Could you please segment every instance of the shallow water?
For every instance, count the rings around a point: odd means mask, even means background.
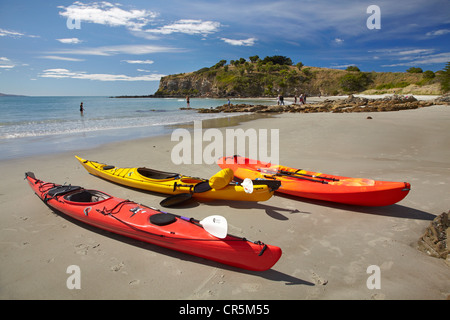
[[[0,110],[1,114],[0,123],[0,160],[9,159],[48,153],[53,153],[73,150],[81,148],[93,148],[106,143],[147,137],[168,134],[177,127],[185,125],[197,120],[202,120],[235,117],[241,114],[207,113],[197,113],[194,108],[213,108],[226,103],[227,99],[190,99],[190,106],[194,110],[179,110],[187,106],[185,100],[176,98],[145,98],[121,99],[105,97],[0,97]],[[248,103],[271,104],[273,100],[233,100],[232,103]],[[82,101],[85,111],[81,114],[78,107]]]

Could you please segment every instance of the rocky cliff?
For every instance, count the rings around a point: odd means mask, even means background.
[[[310,96],[347,94],[370,90],[371,94],[393,93],[404,94],[441,94],[439,82],[437,78],[427,78],[424,73],[386,73],[351,71],[313,67],[286,65],[279,65],[271,63],[265,63],[261,60],[250,62],[241,59],[245,62],[229,64],[222,63],[208,68],[203,68],[194,72],[166,76],[161,78],[159,88],[154,95],[158,97],[261,97],[265,96],[272,97],[279,95],[288,96],[297,96],[304,93]]]
[[[250,97],[273,96],[280,94],[287,96],[299,95],[306,92],[310,95],[323,95],[343,93],[340,88],[339,79],[339,75],[344,75],[346,71],[338,70],[315,68],[305,68],[304,72],[297,72],[296,67],[290,67],[284,72],[267,72],[246,71],[242,72],[236,67],[229,67],[228,70],[223,68],[212,70],[207,68],[194,72],[167,76],[161,78],[159,88],[154,96],[174,96],[183,97],[187,95],[194,97]]]

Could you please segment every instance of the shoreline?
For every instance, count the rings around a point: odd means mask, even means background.
[[[168,134],[176,128],[191,128],[193,121],[174,124],[162,124],[157,126],[153,126],[138,128],[134,130],[140,137],[135,137],[126,129],[121,128],[117,129],[109,129],[105,132],[101,131],[99,138],[95,131],[41,136],[34,136],[18,138],[21,141],[15,141],[16,138],[10,139],[6,139],[3,143],[4,153],[7,148],[10,151],[0,156],[0,162],[17,159],[24,157],[29,157],[38,156],[44,154],[57,154],[61,152],[70,152],[77,149],[81,141],[90,146],[86,149],[93,149],[98,148],[104,145],[130,141],[152,137],[163,136]],[[247,121],[263,117],[269,117],[269,115],[260,115],[244,112],[241,114],[235,114],[201,120],[205,128],[215,127],[232,126]],[[22,145],[20,150],[17,152],[15,143]],[[35,143],[39,143],[39,148],[36,147]],[[10,154],[15,151],[17,154]]]
[[[151,299],[223,300],[386,299],[448,299],[450,292],[449,266],[445,260],[428,256],[415,248],[417,242],[433,218],[450,208],[450,152],[448,148],[450,115],[446,105],[412,110],[372,113],[373,120],[366,120],[367,113],[343,113],[277,114],[231,125],[225,123],[219,130],[223,133],[227,128],[280,129],[280,161],[283,165],[347,176],[411,182],[412,190],[404,200],[392,206],[368,208],[334,204],[277,195],[267,201],[255,204],[218,201],[191,203],[167,211],[200,219],[213,213],[227,217],[230,233],[282,247],[283,255],[278,263],[268,272],[247,272],[93,229],[67,219],[46,207],[30,190],[23,178],[25,171],[34,171],[37,178],[56,183],[66,183],[97,189],[116,196],[159,208],[159,203],[165,196],[122,187],[89,175],[74,158],[75,153],[87,159],[124,167],[145,166],[161,170],[208,178],[220,170],[218,166],[201,164],[175,165],[169,160],[175,142],[171,142],[169,134],[103,145],[99,148],[1,161],[4,177],[0,198],[4,214],[0,216],[2,228],[1,238],[2,276],[0,280],[0,299]],[[82,277],[80,290],[70,290],[65,286],[68,275],[65,271],[69,265],[80,265]],[[365,284],[370,275],[366,272],[369,265],[378,265],[381,271],[381,289],[369,290]]]

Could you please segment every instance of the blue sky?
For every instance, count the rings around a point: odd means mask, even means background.
[[[412,66],[434,71],[441,70],[450,59],[450,0],[349,1],[315,0],[256,1],[146,0],[109,2],[103,1],[72,1],[0,0],[0,93],[38,95],[133,95],[152,94],[158,89],[160,76],[192,71],[211,66],[223,59],[229,61],[256,55],[261,57],[279,55],[290,57],[294,63],[301,62],[309,66],[345,69],[348,65],[356,65],[363,71],[404,71]],[[379,19],[373,20],[375,11],[366,9],[375,4],[380,10]],[[380,21],[379,28],[368,28],[368,19],[371,24]]]

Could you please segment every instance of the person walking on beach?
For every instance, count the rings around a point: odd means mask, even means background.
[[[81,115],[83,115],[84,109],[83,102],[81,102],[80,107],[80,111]]]

